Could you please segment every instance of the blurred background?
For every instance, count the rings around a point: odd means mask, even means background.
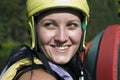
[[[0,2],[0,73],[1,71],[9,58],[9,57],[12,53],[13,50],[17,47],[21,45],[25,44],[29,45],[30,41],[30,39],[28,31],[26,25],[27,27],[26,21],[25,8],[25,4],[26,0],[4,0]],[[88,24],[87,33],[86,44],[95,37],[95,35],[103,30],[108,26],[114,24],[120,24],[120,17],[118,17],[114,4],[113,0],[88,0],[88,3],[90,7],[90,20]]]

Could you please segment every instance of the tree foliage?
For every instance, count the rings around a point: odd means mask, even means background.
[[[4,0],[0,2],[0,6],[1,4],[0,9],[0,42],[6,41],[7,39],[11,39],[21,41],[26,38],[26,30],[25,32],[26,28],[25,19],[24,20],[25,16],[25,0]]]
[[[115,24],[120,24],[120,17],[118,17],[115,7],[113,0],[88,0],[88,2],[90,6],[90,12],[91,10],[90,15],[90,21],[88,25],[87,34],[87,41],[88,41],[94,38],[97,33],[103,30],[110,25]]]
[[[10,55],[13,48],[19,44],[20,46],[20,43],[23,44],[23,42],[27,40],[28,36],[26,25],[25,12],[25,0],[4,0],[0,2],[0,64],[1,62],[0,67],[0,71],[7,60],[9,55]]]

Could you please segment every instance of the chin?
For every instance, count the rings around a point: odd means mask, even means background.
[[[71,60],[69,59],[57,59],[53,61],[57,64],[66,64]]]

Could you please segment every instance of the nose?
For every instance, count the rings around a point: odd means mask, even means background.
[[[65,28],[61,28],[57,30],[55,38],[55,41],[62,43],[63,43],[67,42],[68,38],[69,38],[67,30]]]

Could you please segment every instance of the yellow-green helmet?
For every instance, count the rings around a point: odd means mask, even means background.
[[[120,0],[114,0],[115,5],[117,9],[118,14],[120,15]]]
[[[89,8],[86,0],[27,0],[27,5],[26,3],[27,11],[27,15],[29,27],[31,35],[32,41],[32,48],[34,48],[36,44],[35,43],[35,34],[34,25],[35,27],[34,22],[34,16],[36,13],[51,9],[58,8],[67,8],[76,9],[83,13],[85,17],[85,22],[84,20],[85,24],[83,24],[83,26],[87,24],[89,16]],[[84,33],[84,39],[85,39],[86,30],[84,27],[84,31],[85,35]],[[84,41],[86,40],[82,40]],[[84,44],[83,45],[84,47]]]

